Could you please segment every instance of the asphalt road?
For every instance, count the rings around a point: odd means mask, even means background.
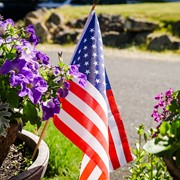
[[[167,89],[172,88],[175,90],[180,88],[180,55],[163,55],[140,53],[136,52],[134,53],[126,51],[122,51],[115,49],[105,49],[104,53],[105,55],[105,64],[107,71],[115,97],[118,106],[122,117],[124,122],[125,127],[129,141],[131,147],[134,147],[135,142],[137,139],[136,128],[142,123],[148,128],[157,126],[156,125],[151,117],[151,115],[153,108],[155,102],[154,97],[158,92],[165,92]],[[60,47],[52,48],[42,48],[43,51],[48,54],[54,63],[57,61],[57,50],[61,51]],[[111,180],[122,180],[124,175],[126,174],[127,168],[121,168],[115,172],[111,174]],[[73,48],[63,48],[64,60],[68,63],[73,53]]]

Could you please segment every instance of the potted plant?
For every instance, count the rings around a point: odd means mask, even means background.
[[[64,98],[68,94],[69,86],[68,81],[76,77],[81,85],[85,85],[86,81],[86,76],[78,71],[78,66],[74,65],[69,66],[63,63],[60,58],[57,66],[50,65],[49,57],[45,54],[35,49],[40,39],[36,35],[32,24],[24,28],[16,28],[12,19],[0,20],[0,166],[7,155],[10,146],[16,139],[19,131],[29,122],[39,128],[41,125],[42,121],[46,121],[60,111],[61,103],[61,98]]]
[[[149,141],[144,145],[144,149],[148,152],[152,154],[154,154],[159,157],[162,157],[167,167],[167,169],[173,178],[174,180],[179,179],[180,179],[180,90],[175,91],[174,93],[172,89],[170,89],[165,92],[165,94],[161,93],[156,96],[155,99],[159,102],[153,107],[155,108],[152,115],[155,121],[159,123],[157,127],[153,136],[153,139]]]

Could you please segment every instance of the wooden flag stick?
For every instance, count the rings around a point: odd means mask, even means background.
[[[44,126],[40,136],[37,144],[34,151],[32,156],[32,160],[34,160],[37,150],[38,149],[41,142],[44,136],[45,131],[47,127],[49,120],[47,120]]]
[[[100,0],[94,0],[93,3],[91,10],[91,12],[94,11],[95,8],[99,1]]]

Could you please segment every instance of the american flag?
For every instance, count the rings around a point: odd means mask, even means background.
[[[77,46],[71,62],[71,64],[79,64],[79,71],[86,74],[88,81],[86,87],[82,87],[74,80],[70,82],[70,91],[67,97],[63,100],[60,114],[54,116],[53,120],[56,127],[77,146],[83,151],[84,155],[82,161],[79,180],[94,180],[103,179],[101,180],[109,179],[109,173],[114,170],[131,161],[132,161],[132,157],[123,123],[115,101],[104,65],[103,44],[98,20],[94,11],[90,13],[79,42]]]

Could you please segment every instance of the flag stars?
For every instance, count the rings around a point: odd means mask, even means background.
[[[81,48],[78,52],[79,55],[81,52]]]
[[[100,73],[99,72],[98,70],[94,70],[96,71],[94,72],[96,75]]]
[[[97,57],[97,53],[93,53],[92,55],[93,57]]]
[[[99,64],[97,63],[99,62],[95,61],[92,63],[96,66]]]
[[[84,46],[83,50],[85,50],[89,47],[86,46]]]
[[[78,61],[81,59],[80,56],[79,56],[77,60]]]
[[[93,49],[96,49],[96,45],[94,43],[92,46]]]
[[[96,84],[99,84],[101,82],[99,81],[101,80],[97,79],[95,80]]]
[[[97,39],[100,40],[98,41],[102,43],[102,39],[101,38]]]
[[[92,40],[95,40],[95,37],[93,36],[92,35],[90,39]]]
[[[103,61],[104,58],[103,53],[101,56],[100,56]]]
[[[87,61],[85,61],[84,65],[87,66],[89,65],[89,62]]]
[[[90,74],[90,70],[87,69],[85,72],[87,75]]]
[[[83,39],[85,40],[82,42],[86,43],[87,41],[87,39]]]
[[[85,53],[84,56],[84,58],[87,58],[88,57],[88,53]]]
[[[94,32],[94,28],[91,28],[90,31],[92,34]]]

